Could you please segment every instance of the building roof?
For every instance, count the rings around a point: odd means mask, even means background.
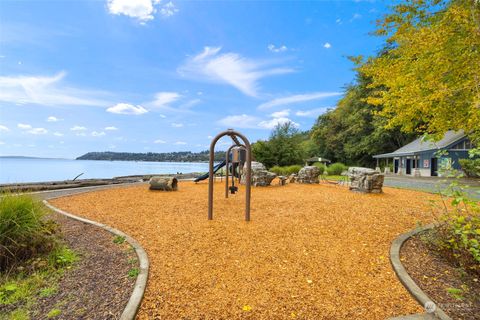
[[[308,162],[326,162],[330,163],[331,161],[328,159],[327,159],[320,157],[313,157],[305,160]]]
[[[426,151],[443,149],[451,145],[457,141],[465,137],[465,133],[461,130],[461,131],[451,131],[446,132],[443,138],[436,142],[430,141],[426,141],[421,138],[418,138],[410,143],[400,148],[393,152],[384,154],[374,155],[373,158],[390,158],[394,157],[401,156],[411,155]]]

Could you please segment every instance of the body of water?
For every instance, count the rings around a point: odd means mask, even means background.
[[[208,171],[208,163],[170,162],[146,162],[124,161],[103,161],[81,160],[57,159],[8,158],[0,158],[0,183],[38,182],[47,181],[57,181],[73,179],[80,173],[85,173],[78,179],[101,178],[110,178],[118,176],[151,174],[185,173],[196,172],[204,172]]]

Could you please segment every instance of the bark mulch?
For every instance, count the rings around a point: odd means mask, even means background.
[[[52,213],[51,217],[59,223],[68,246],[80,256],[80,260],[69,270],[68,269],[59,281],[57,293],[47,298],[40,298],[33,311],[37,314],[34,319],[45,319],[49,311],[53,309],[61,309],[61,314],[54,319],[118,319],[126,305],[133,290],[135,279],[128,276],[128,271],[139,264],[133,260],[137,256],[126,243],[118,244],[113,242],[114,236],[110,233],[97,227],[71,219],[59,214]]]
[[[223,183],[215,183],[214,221],[207,221],[207,183],[196,184],[184,181],[179,183],[179,192],[148,191],[148,186],[135,186],[82,194],[53,200],[54,205],[70,212],[110,225],[131,235],[146,249],[150,262],[149,281],[138,319],[385,319],[389,317],[421,312],[422,308],[414,301],[397,279],[388,258],[391,243],[398,235],[414,228],[417,222],[430,222],[428,200],[435,196],[420,192],[387,188],[379,195],[352,193],[347,188],[329,184],[272,186],[252,188],[252,222],[244,222],[244,187],[240,186],[239,192],[225,200]]]
[[[466,273],[446,259],[438,252],[422,240],[422,236],[415,236],[408,240],[401,249],[401,260],[407,271],[412,278],[420,287],[432,300],[439,307],[443,310],[453,319],[480,319],[480,281],[479,277]],[[453,289],[462,289],[461,293]]]

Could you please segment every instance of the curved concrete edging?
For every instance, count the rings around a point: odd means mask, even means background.
[[[128,235],[116,229],[106,225],[77,216],[59,209],[50,204],[47,200],[43,200],[43,203],[49,208],[58,213],[79,221],[96,226],[108,231],[113,234],[119,236],[124,237],[127,242],[134,248],[139,261],[139,273],[136,280],[133,291],[128,302],[121,315],[119,320],[131,320],[135,319],[137,313],[141,303],[146,287],[148,278],[149,266],[149,262],[147,254],[140,244],[134,239]]]
[[[426,303],[432,303],[432,301],[421,289],[408,274],[400,259],[400,252],[403,245],[409,238],[422,232],[433,228],[435,224],[430,224],[423,227],[417,228],[409,232],[403,234],[396,238],[392,243],[390,251],[390,258],[391,264],[398,278],[403,285],[422,307],[425,307]],[[411,319],[430,319],[453,320],[444,311],[437,306],[435,306],[435,311],[433,312],[420,315],[413,315],[396,317],[391,319],[399,320],[404,319],[404,320]]]

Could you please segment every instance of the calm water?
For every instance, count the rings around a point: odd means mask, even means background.
[[[78,179],[97,178],[110,178],[118,176],[132,175],[151,174],[202,172],[208,171],[208,163],[168,162],[145,162],[123,161],[101,161],[79,160],[55,159],[36,159],[14,158],[0,158],[0,183],[34,182],[63,180],[72,179],[80,173],[85,173]]]

